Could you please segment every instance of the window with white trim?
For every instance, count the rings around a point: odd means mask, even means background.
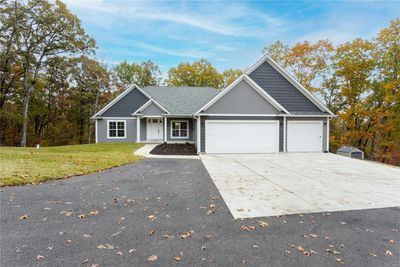
[[[178,121],[174,120],[172,121],[171,122],[171,138],[188,138],[189,136],[189,122],[186,120],[182,121]]]
[[[125,138],[126,138],[126,121],[124,120],[109,120],[108,123],[108,135],[107,137],[112,139]]]

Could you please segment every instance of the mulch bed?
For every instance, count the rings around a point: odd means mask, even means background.
[[[151,151],[150,150],[150,154],[167,155],[197,155],[197,150],[195,145],[193,144],[161,144],[157,146]]]

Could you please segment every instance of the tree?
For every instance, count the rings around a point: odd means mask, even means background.
[[[104,68],[96,61],[85,56],[80,57],[72,60],[73,67],[71,79],[74,85],[72,89],[71,96],[74,108],[72,113],[77,123],[79,142],[80,144],[85,143],[84,137],[86,129],[87,139],[87,143],[91,143],[92,129],[92,123],[89,118],[94,115],[98,110],[101,93],[109,87],[110,76],[108,71]]]
[[[266,46],[262,49],[262,53],[266,53],[278,63],[282,66],[285,67],[286,67],[286,63],[285,58],[289,52],[290,50],[289,46],[285,44],[284,44],[279,40],[274,43],[268,46]]]
[[[212,66],[212,64],[205,59],[201,59],[201,60],[193,62],[192,64],[188,63],[182,63],[175,67],[170,68],[168,72],[168,77],[167,84],[173,86],[207,86],[217,88],[221,88],[224,84],[223,76]]]
[[[224,82],[223,81],[223,86],[224,88],[228,86],[233,82],[239,77],[243,74],[243,71],[239,69],[227,69],[229,70],[225,70],[222,74]]]
[[[159,85],[161,80],[161,72],[158,66],[150,60],[139,63],[129,63],[125,61],[119,64],[113,69],[113,73],[114,73],[118,80],[123,86],[125,88],[132,84],[136,84],[141,87],[154,85]]]
[[[50,58],[60,54],[73,54],[81,51],[81,53],[91,51],[95,46],[95,41],[86,34],[81,26],[78,18],[70,12],[62,2],[58,0],[53,4],[45,0],[30,0],[25,4],[15,1],[15,6],[13,15],[14,19],[18,20],[16,28],[16,44],[19,57],[20,56],[23,68],[23,86],[24,92],[22,109],[23,119],[21,146],[26,146],[28,119],[29,102],[32,90],[43,66]]]
[[[378,76],[371,98],[374,101],[375,107],[374,113],[375,117],[374,123],[375,129],[372,142],[372,151],[382,162],[386,162],[394,156],[395,151],[400,149],[399,141],[400,139],[400,17],[390,23],[389,27],[382,29],[374,40],[374,48],[373,57],[376,63]],[[397,157],[400,157],[397,151]]]

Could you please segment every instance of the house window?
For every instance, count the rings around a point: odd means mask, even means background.
[[[187,120],[183,121],[171,121],[171,138],[188,138],[189,136],[189,124]]]
[[[118,139],[126,138],[126,121],[122,120],[109,120],[108,123],[108,135],[107,137],[111,139]]]

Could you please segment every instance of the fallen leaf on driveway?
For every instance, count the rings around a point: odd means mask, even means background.
[[[97,215],[99,211],[97,210],[93,211],[91,211],[90,210],[89,215]]]
[[[154,215],[149,215],[148,218],[150,221],[154,221],[157,217]]]
[[[49,251],[51,251],[55,248],[51,246],[47,247],[48,252]]]
[[[181,257],[179,256],[177,256],[173,258],[177,261],[180,261],[181,259]]]
[[[338,257],[336,258],[336,262],[343,264],[344,264],[344,261],[343,263],[342,258]]]
[[[394,244],[396,242],[392,239],[388,241],[389,243]]]
[[[86,239],[90,238],[91,236],[89,234],[85,234],[82,236]]]
[[[20,220],[25,220],[29,219],[29,216],[25,214],[25,215],[20,216],[19,219]]]
[[[77,216],[79,217],[78,218],[82,219],[86,217],[86,215],[85,214],[81,214]]]
[[[373,256],[374,258],[378,257],[376,254],[369,252],[369,255]]]
[[[336,255],[340,255],[340,252],[329,248],[325,250],[328,251],[326,252],[332,253]]]
[[[158,256],[156,255],[152,255],[148,257],[148,261],[156,261],[158,258]]]
[[[154,234],[155,232],[154,228],[153,230],[152,228],[148,233],[150,236]]]
[[[106,246],[102,244],[99,244],[97,247],[97,249],[102,250],[102,249],[106,249]]]
[[[263,221],[258,221],[260,227],[268,227],[269,225],[267,222]]]
[[[37,260],[41,260],[45,258],[43,257],[45,256],[39,255],[37,256]]]
[[[347,224],[347,222],[341,221],[340,224],[345,225]]]
[[[131,249],[127,252],[132,253],[136,251],[136,249]]]
[[[119,256],[122,256],[124,254],[120,251],[119,250],[116,254]]]
[[[243,231],[253,231],[257,228],[254,226],[241,226],[241,228],[239,228]]]
[[[182,239],[186,239],[192,236],[192,234],[196,233],[192,230],[189,231],[185,233],[183,233],[180,235]]]
[[[88,257],[87,259],[83,260],[81,263],[82,265],[88,263],[89,261]]]
[[[393,256],[393,253],[391,251],[387,250],[385,250],[385,254],[388,256]]]

